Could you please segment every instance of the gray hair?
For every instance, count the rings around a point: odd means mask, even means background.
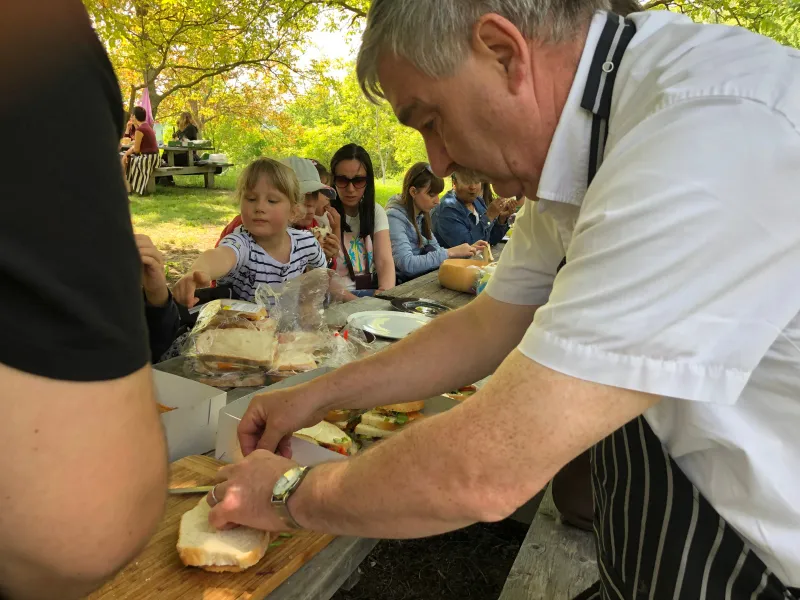
[[[468,53],[474,24],[485,14],[494,13],[506,18],[528,39],[537,38],[546,41],[560,41],[574,33],[597,10],[610,10],[611,0],[373,0],[357,61],[357,76],[362,89],[369,100],[375,102],[384,97],[378,82],[377,67],[382,53],[388,51],[407,60],[418,70],[432,78],[441,78],[453,75]]]

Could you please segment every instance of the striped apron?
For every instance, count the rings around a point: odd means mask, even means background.
[[[640,416],[597,444],[591,451],[595,536],[600,580],[576,600],[697,600],[710,599],[737,600],[799,600],[800,591],[788,588],[777,579],[732,527],[728,525],[684,474],[667,452],[644,418]],[[625,49],[635,33],[634,23],[610,12],[594,56],[581,106],[593,113],[589,175],[590,184],[603,159],[614,80]]]

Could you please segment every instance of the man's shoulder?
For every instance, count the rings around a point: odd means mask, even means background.
[[[615,91],[615,113],[611,120],[640,114],[644,117],[682,101],[706,98],[721,102],[739,99],[756,101],[785,115],[795,124],[800,123],[800,108],[796,100],[800,91],[800,51],[780,45],[774,40],[739,27],[722,25],[695,23],[683,16],[663,11],[650,11],[629,17],[636,23],[637,31],[622,61]]]
[[[438,206],[438,211],[458,209],[460,204],[454,192],[451,190],[440,200],[440,204]]]

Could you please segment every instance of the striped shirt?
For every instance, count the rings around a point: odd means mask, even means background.
[[[289,263],[281,263],[269,255],[244,228],[227,236],[220,242],[220,246],[230,247],[235,253],[237,258],[236,264],[229,273],[219,280],[219,284],[231,284],[238,297],[243,300],[253,301],[257,287],[261,284],[275,285],[300,276],[309,268],[325,268],[326,261],[323,251],[311,232],[292,229],[286,230],[291,238],[291,250]]]

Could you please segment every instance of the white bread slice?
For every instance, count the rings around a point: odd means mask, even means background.
[[[275,336],[269,332],[263,332],[256,329],[227,328],[203,331],[197,338],[195,344],[198,356],[203,359],[252,365],[268,368],[272,366],[274,359],[277,345]]]
[[[410,402],[381,406],[380,406],[375,409],[379,411],[405,413],[417,412],[423,410],[426,402],[423,400]]]
[[[356,454],[357,448],[348,434],[337,426],[326,421],[323,421],[311,427],[302,429],[294,433],[295,436],[311,441],[322,446],[339,447],[345,450],[346,453],[350,455]]]
[[[396,431],[391,431],[380,429],[362,422],[355,427],[354,433],[367,438],[388,438],[398,432]]]
[[[305,372],[316,369],[317,365],[315,358],[311,353],[296,349],[290,344],[279,344],[278,347],[276,357],[274,361],[273,370],[280,371]]]
[[[204,496],[194,508],[184,514],[181,519],[177,549],[183,565],[199,567],[210,572],[240,572],[258,563],[264,555],[269,545],[269,533],[246,527],[240,527],[228,530],[215,530],[208,522],[210,507]]]

